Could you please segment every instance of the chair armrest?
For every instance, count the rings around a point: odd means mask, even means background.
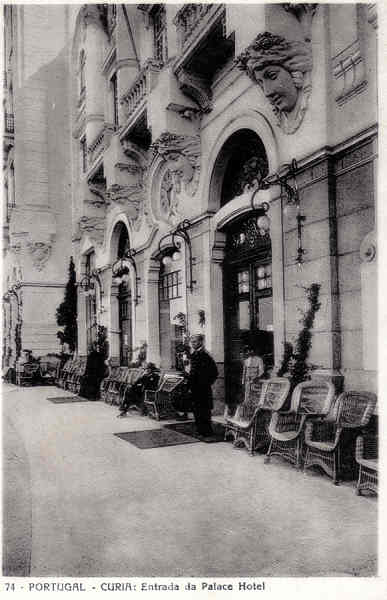
[[[145,390],[145,400],[152,399],[154,399],[156,396],[157,391],[155,390]]]

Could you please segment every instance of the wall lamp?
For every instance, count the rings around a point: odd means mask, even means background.
[[[259,230],[260,235],[263,237],[267,235],[270,229],[270,223],[271,225],[270,219],[267,215],[268,211],[269,211],[270,207],[269,203],[263,202],[258,205],[254,205],[254,200],[256,195],[260,190],[262,188],[257,188],[254,192],[251,197],[251,209],[256,212],[260,213],[256,219],[256,223]]]
[[[103,295],[104,293],[102,281],[99,274],[99,271],[95,269],[89,274],[85,274],[81,280],[80,279],[79,285],[82,294],[86,297],[96,297],[96,283],[98,284],[99,294],[99,302],[100,306],[99,308],[100,312],[104,312],[104,308],[102,302]]]
[[[280,185],[280,190],[281,198],[284,208],[284,213],[290,218],[295,217],[297,224],[297,236],[298,242],[296,262],[300,266],[304,261],[304,256],[306,252],[302,245],[302,230],[303,224],[306,219],[305,215],[301,214],[299,195],[296,177],[298,167],[296,159],[292,159],[291,164],[284,164],[279,171],[268,176],[261,181],[261,189],[266,189],[274,185]],[[291,179],[292,184],[288,183]]]
[[[115,283],[119,285],[123,283],[128,284],[130,280],[130,266],[133,268],[135,276],[134,279],[135,286],[134,293],[134,301],[137,306],[140,297],[139,292],[139,287],[140,279],[137,275],[137,267],[134,258],[137,253],[137,251],[131,248],[127,248],[124,252],[123,257],[119,258],[112,266],[112,275],[115,281]]]
[[[194,284],[196,284],[192,274],[193,268],[192,246],[188,231],[191,225],[190,220],[185,219],[178,224],[174,230],[160,239],[159,244],[159,256],[162,263],[167,266],[173,262],[176,262],[180,260],[182,255],[181,250],[181,246],[182,242],[180,240],[184,241],[188,249],[189,267],[189,279],[187,287],[189,288],[192,294]],[[170,244],[163,246],[162,242],[169,238],[171,240]]]

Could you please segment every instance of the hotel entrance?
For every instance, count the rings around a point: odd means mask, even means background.
[[[227,230],[226,253],[224,264],[225,356],[226,402],[232,404],[239,402],[242,392],[241,383],[245,345],[251,345],[264,362],[266,370],[272,367],[274,359],[272,281],[271,245],[269,233],[261,231],[257,224],[258,215],[249,212],[249,215],[231,224]]]

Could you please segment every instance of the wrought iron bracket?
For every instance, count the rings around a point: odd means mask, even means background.
[[[268,176],[261,181],[261,189],[267,189],[272,186],[279,185],[280,189],[281,199],[286,202],[285,206],[295,206],[297,211],[296,217],[297,225],[297,235],[298,245],[297,249],[296,264],[301,265],[304,261],[304,256],[306,252],[302,245],[302,232],[303,224],[307,218],[301,212],[298,188],[296,176],[298,168],[296,159],[294,159],[288,164],[284,164],[279,171]],[[292,186],[289,182],[289,179],[292,180]]]

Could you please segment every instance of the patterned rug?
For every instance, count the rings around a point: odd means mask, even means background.
[[[68,397],[64,396],[65,397],[48,397],[47,400],[48,400],[55,404],[60,404],[78,402],[87,402],[91,401],[91,400],[77,396],[72,396]]]
[[[165,428],[160,428],[162,429],[115,433],[114,435],[119,438],[132,444],[140,449],[147,449],[186,444],[197,443],[199,440],[184,434]]]
[[[164,428],[169,429],[182,434],[195,438],[199,441],[203,441],[207,443],[215,443],[224,441],[224,425],[218,422],[212,421],[213,435],[209,438],[202,440],[196,430],[195,423],[194,421],[188,421],[184,422],[176,423],[172,424],[164,425]]]

